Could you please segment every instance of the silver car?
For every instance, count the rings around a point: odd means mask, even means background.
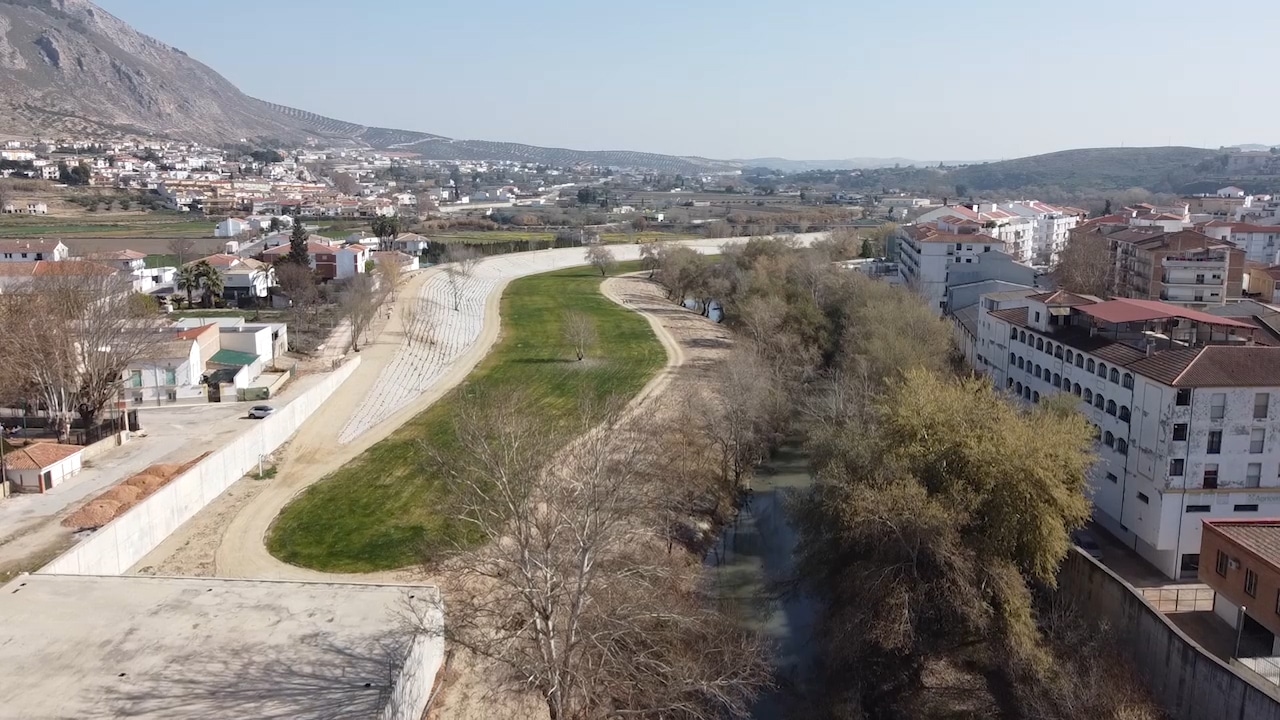
[[[265,405],[253,406],[249,411],[248,417],[252,419],[264,419],[276,411],[273,407]]]

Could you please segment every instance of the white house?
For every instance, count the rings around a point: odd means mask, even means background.
[[[160,405],[205,399],[206,395],[203,379],[208,361],[220,349],[217,326],[210,324],[202,327],[183,330],[164,329],[157,331],[156,343],[148,358],[136,360],[125,369],[121,400],[132,405]]]
[[[269,294],[269,290],[275,283],[274,267],[266,263],[248,258],[244,258],[223,271],[224,298],[237,301],[247,298],[266,299]]]
[[[1196,577],[1202,520],[1273,517],[1280,508],[1280,348],[1252,344],[1256,326],[1162,302],[1124,298],[1104,301],[1058,292],[1033,295],[998,309],[985,297],[977,326],[979,336],[977,369],[989,375],[997,386],[1033,404],[1053,394],[1074,394],[1097,433],[1099,460],[1092,471],[1091,486],[1096,520],[1170,578]]]
[[[0,213],[9,214],[38,215],[46,215],[48,212],[48,207],[45,202],[29,201],[24,203],[9,202],[0,207]]]
[[[430,241],[427,237],[414,233],[403,233],[394,238],[392,245],[392,249],[411,255],[419,256],[428,249],[430,245]]]
[[[17,491],[43,493],[59,485],[81,471],[83,446],[38,442],[6,452],[3,464],[3,479],[9,480]]]
[[[217,224],[214,235],[219,238],[232,238],[249,231],[252,228],[248,222],[235,218],[229,218]]]
[[[58,240],[38,240],[0,239],[0,262],[64,261],[70,256],[69,248]]]

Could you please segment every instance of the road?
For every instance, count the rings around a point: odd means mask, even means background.
[[[454,293],[447,273],[439,267],[414,275],[401,290],[390,317],[373,343],[363,348],[361,367],[300,430],[288,447],[269,486],[235,515],[224,531],[215,557],[215,573],[223,577],[305,580],[341,577],[289,565],[272,557],[263,543],[273,520],[295,495],[351,460],[421,412],[465,379],[498,339],[500,328],[499,302],[505,285],[516,278],[585,264],[585,251],[580,247],[493,256],[478,263],[469,276],[458,278],[458,310],[454,310]],[[406,342],[401,305],[415,304],[417,321],[430,327],[435,343]],[[717,254],[723,246],[745,242],[748,237],[678,242],[706,254]],[[639,259],[641,245],[610,246],[619,261]],[[821,234],[800,235],[801,242],[810,243]],[[371,581],[375,576],[353,576]]]

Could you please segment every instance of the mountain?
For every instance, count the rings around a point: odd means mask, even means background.
[[[1074,189],[1086,188],[1123,190],[1134,187],[1142,187],[1154,192],[1173,192],[1183,185],[1217,175],[1221,172],[1213,162],[1222,155],[1221,151],[1187,147],[1148,147],[1144,148],[1098,148],[1069,150],[1004,161],[970,165],[946,172],[945,183],[967,186],[968,192],[987,191],[1015,191],[1026,187]]]
[[[826,160],[792,160],[776,157],[742,159],[733,161],[747,167],[762,167],[789,173],[804,172],[816,170],[848,170],[885,168],[898,166],[905,167],[931,165],[938,165],[937,161],[931,162],[924,162],[903,158],[876,158],[872,157]]]
[[[179,50],[143,34],[87,0],[0,0],[0,134],[23,137],[112,136],[143,135],[189,140],[216,145],[243,141],[265,145],[294,145],[309,140],[416,152],[431,160],[514,160],[557,165],[592,164],[688,173],[739,168],[737,163],[627,151],[582,151],[486,141],[456,140],[428,133],[363,126],[252,98],[208,67]]]

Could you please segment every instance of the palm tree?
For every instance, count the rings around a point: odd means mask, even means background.
[[[215,296],[220,297],[224,289],[224,280],[220,271],[205,261],[201,261],[194,265],[199,284],[204,287],[204,298],[206,306],[212,306],[212,302]]]
[[[175,279],[175,288],[186,293],[188,307],[192,306],[193,298],[193,292],[201,286],[201,276],[196,265],[192,264],[183,266],[178,270]]]
[[[399,219],[394,217],[380,216],[372,221],[371,228],[373,232],[379,239],[379,250],[390,250],[393,239],[399,234]]]

